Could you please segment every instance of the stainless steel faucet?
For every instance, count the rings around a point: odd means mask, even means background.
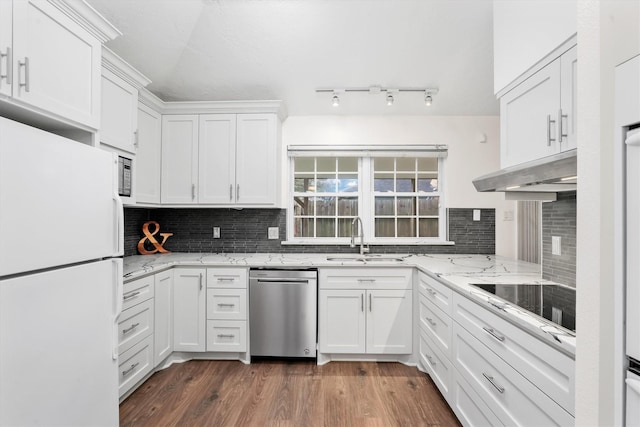
[[[350,245],[352,248],[355,247],[355,238],[359,236],[354,235],[354,226],[358,221],[360,225],[359,229],[360,245],[360,254],[362,255],[369,252],[369,245],[364,246],[364,239],[363,224],[361,218],[358,216],[353,219],[351,226],[351,241]],[[357,232],[357,225],[356,230]]]

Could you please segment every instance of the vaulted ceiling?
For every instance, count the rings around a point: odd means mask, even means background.
[[[149,89],[165,101],[200,100],[284,100],[289,115],[370,114],[498,115],[498,105],[493,90],[492,0],[86,0],[124,34],[106,45],[153,81]],[[430,107],[425,106],[423,93],[396,93],[394,106],[387,106],[384,94],[351,93],[343,94],[339,108],[331,106],[331,93],[316,93],[317,88],[371,87],[380,86],[392,89],[408,87],[437,87],[439,91]]]

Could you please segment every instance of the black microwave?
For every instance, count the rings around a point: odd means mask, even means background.
[[[118,156],[118,195],[125,197],[131,197],[132,193],[132,159],[121,156]]]

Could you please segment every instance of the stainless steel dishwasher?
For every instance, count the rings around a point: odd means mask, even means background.
[[[250,328],[250,355],[255,356],[288,357],[316,357],[317,333],[317,270],[253,269],[249,272]]]

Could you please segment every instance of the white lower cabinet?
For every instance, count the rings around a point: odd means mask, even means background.
[[[158,365],[172,353],[173,349],[173,268],[155,275],[154,280],[155,293],[154,304],[155,309],[154,316],[154,366]]]
[[[458,371],[454,368],[450,394],[447,400],[450,406],[462,424],[469,427],[504,426],[504,425],[468,383]]]
[[[153,370],[153,336],[150,335],[126,351],[119,355],[119,396],[121,397]]]
[[[119,353],[126,351],[141,340],[142,338],[153,334],[154,326],[154,301],[150,299],[129,309],[123,311],[118,322]]]
[[[206,345],[206,309],[206,268],[176,268],[174,272],[173,295],[173,343],[174,351],[197,352],[204,352]]]
[[[454,372],[453,366],[448,357],[441,352],[425,332],[421,330],[419,336],[419,361],[424,369],[430,376],[440,391],[444,398],[448,400],[450,395]]]
[[[465,329],[456,323],[454,327],[453,362],[460,373],[483,399],[504,425],[531,426],[567,426],[574,425],[575,421],[571,415],[483,344],[474,337]]]
[[[365,269],[321,269],[319,277],[320,288],[319,295],[319,347],[321,353],[376,354],[410,354],[413,350],[412,294],[411,285],[412,269],[385,269],[367,268]]]
[[[222,352],[246,352],[247,348],[247,321],[207,320],[207,351]]]
[[[248,270],[244,268],[208,268],[207,273],[207,295],[206,350],[213,352],[232,352],[243,353],[247,351],[247,317],[248,295],[247,287],[248,283]]]

